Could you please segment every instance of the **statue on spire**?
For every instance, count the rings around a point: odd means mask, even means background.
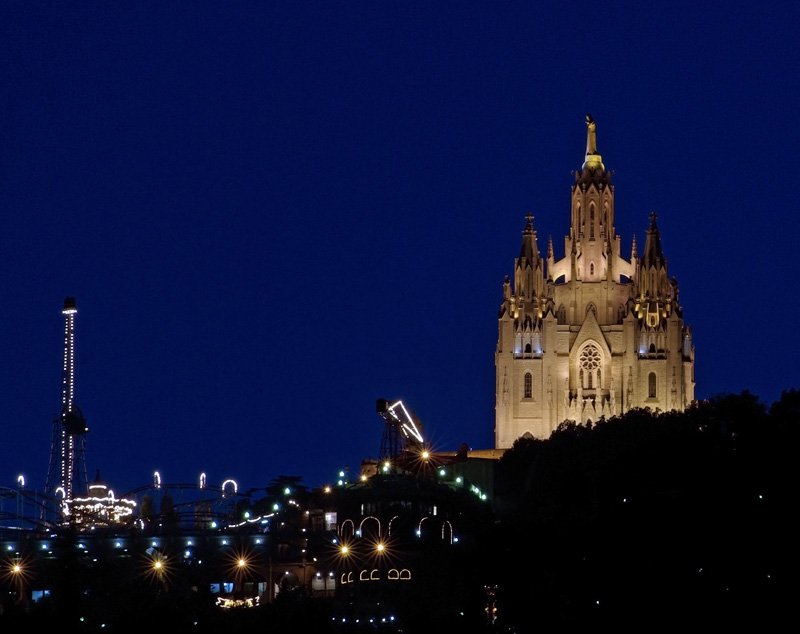
[[[596,124],[591,114],[586,114],[587,134],[586,155],[588,156],[597,154],[596,139]]]
[[[596,124],[591,114],[586,114],[587,136],[585,160],[582,166],[582,169],[590,168],[593,169],[599,168],[604,171],[604,166],[602,162],[602,157],[597,153],[596,134]]]

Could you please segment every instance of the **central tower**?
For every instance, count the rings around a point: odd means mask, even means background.
[[[587,114],[587,141],[584,161],[571,188],[571,228],[564,240],[564,257],[556,261],[551,238],[548,243],[546,261],[539,254],[532,214],[527,215],[520,254],[515,260],[513,283],[507,276],[504,282],[496,354],[496,448],[507,448],[524,433],[545,439],[564,419],[584,423],[619,414],[637,406],[663,410],[684,409],[694,398],[694,352],[690,328],[684,326],[676,278],[669,279],[655,214],[651,214],[644,252],[639,258],[634,236],[629,260],[621,256],[620,238],[614,228],[614,187],[597,150],[596,122]]]

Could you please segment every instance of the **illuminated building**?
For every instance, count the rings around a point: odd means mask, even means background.
[[[691,328],[684,325],[676,278],[669,279],[655,214],[651,214],[644,249],[639,256],[634,237],[629,261],[621,255],[620,238],[614,230],[614,187],[598,153],[594,120],[587,114],[587,142],[585,160],[571,188],[571,229],[565,240],[565,256],[556,261],[551,238],[545,259],[540,256],[532,216],[528,214],[519,257],[515,258],[514,281],[506,277],[499,317],[499,333],[496,351],[496,448],[510,448],[516,438],[526,434],[545,439],[565,419],[585,424],[638,407],[664,410],[683,410],[694,400],[694,351]]]

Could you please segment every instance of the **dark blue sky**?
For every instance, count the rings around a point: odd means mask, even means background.
[[[534,213],[542,253],[551,234],[559,257],[568,228],[571,172],[582,165],[587,111],[597,119],[598,149],[615,176],[617,229],[627,254],[634,232],[642,245],[650,212],[657,212],[670,272],[678,277],[685,318],[695,331],[697,397],[749,389],[770,404],[785,388],[800,387],[796,255],[800,90],[797,41],[798,3],[437,2],[188,2],[82,3],[7,1],[0,6],[0,212],[3,359],[0,382],[5,411],[0,456],[0,486],[11,486],[20,472],[38,489],[45,483],[53,417],[59,412],[63,297],[78,299],[76,399],[88,419],[87,460],[119,492],[147,483],[157,468],[168,482],[195,482],[203,470],[214,483],[233,476],[246,488],[262,486],[278,474],[299,474],[312,486],[331,480],[340,467],[379,453],[382,425],[374,409],[376,398],[403,398],[415,410],[439,449],[493,444],[494,356],[502,281],[512,270],[527,212]]]

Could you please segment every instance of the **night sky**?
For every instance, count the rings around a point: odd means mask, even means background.
[[[778,3],[418,2],[6,2],[0,5],[0,219],[3,359],[0,382],[4,410],[0,448],[0,487],[13,487],[20,472],[34,488],[44,488],[54,416],[59,413],[64,297],[77,297],[76,400],[88,420],[87,465],[120,493],[148,483],[157,469],[166,483],[193,483],[205,471],[211,484],[235,477],[242,488],[263,487],[278,474],[300,475],[313,487],[379,453],[383,420],[374,412],[376,398],[403,399],[416,411],[436,449],[494,446],[494,351],[503,277],[512,273],[527,213],[533,213],[543,255],[552,234],[557,258],[563,256],[573,172],[583,163],[586,112],[597,120],[598,149],[616,187],[616,227],[627,258],[634,233],[641,248],[651,212],[657,213],[670,275],[677,275],[686,323],[694,328],[697,398],[748,389],[770,404],[784,389],[800,387],[797,262],[800,71],[796,33],[800,3]]]

